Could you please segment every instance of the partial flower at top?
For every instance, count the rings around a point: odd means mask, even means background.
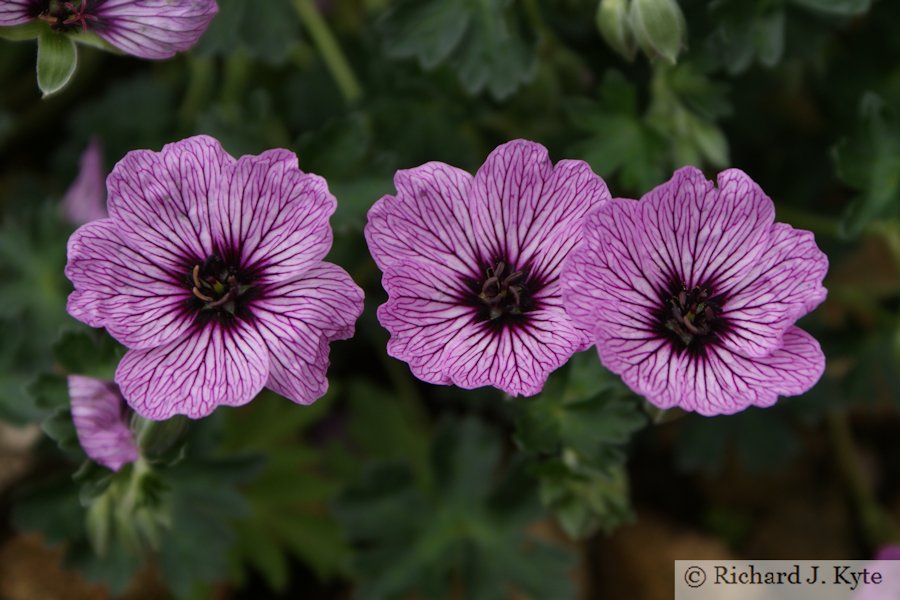
[[[103,168],[102,153],[102,147],[97,138],[92,138],[81,157],[79,173],[63,197],[62,206],[64,217],[71,223],[75,225],[81,225],[107,216],[106,205],[105,173]]]
[[[378,311],[379,321],[391,334],[387,353],[408,363],[414,375],[426,382],[472,388],[491,385],[513,395],[533,395],[541,391],[548,374],[566,362],[573,353],[590,345],[586,332],[575,326],[562,309],[560,275],[563,260],[579,240],[581,220],[588,211],[610,198],[605,183],[582,161],[561,160],[554,168],[543,145],[519,139],[494,149],[475,176],[437,161],[395,173],[396,196],[384,196],[370,209],[365,234],[371,254],[383,272],[383,284],[390,298]]]
[[[72,417],[80,444],[90,459],[115,471],[125,465],[136,461],[139,455],[134,436],[128,425],[127,408],[118,388],[114,383],[78,375],[69,375],[68,380]]]
[[[660,408],[676,407],[706,415],[735,413],[749,406],[772,406],[778,397],[804,393],[816,383],[824,371],[824,356],[816,340],[793,324],[827,297],[822,282],[827,270],[827,258],[817,247],[812,233],[774,222],[774,204],[748,175],[734,168],[718,174],[718,189],[693,167],[678,170],[671,180],[636,201],[618,198],[593,211],[585,221],[584,242],[573,252],[563,271],[565,307],[575,322],[590,330],[603,365],[621,376],[627,385]]]
[[[279,149],[235,160],[213,139],[202,135],[165,146],[160,153],[143,150],[131,152],[117,164],[107,180],[109,217],[79,227],[69,240],[66,274],[76,287],[68,302],[69,313],[93,327],[103,327],[129,349],[117,368],[116,379],[128,404],[147,419],[166,419],[177,413],[199,419],[220,405],[244,405],[266,386],[298,403],[309,404],[326,393],[329,342],[350,337],[362,308],[363,294],[342,268],[322,260],[331,247],[332,234],[328,220],[337,205],[323,178],[299,171],[295,154]]]
[[[47,22],[52,29],[62,32],[91,31],[121,51],[144,59],[166,59],[195,45],[219,10],[216,0],[0,0],[0,26],[15,26],[37,19]]]

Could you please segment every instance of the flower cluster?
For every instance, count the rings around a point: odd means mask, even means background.
[[[387,350],[423,381],[469,388],[493,386],[513,396],[538,394],[550,373],[567,362],[573,353],[595,346],[602,363],[653,404],[713,415],[773,404],[778,396],[802,394],[817,382],[825,366],[820,345],[794,323],[824,300],[827,261],[809,233],[774,222],[774,204],[745,173],[733,169],[720,173],[716,186],[690,166],[639,200],[612,199],[604,182],[582,161],[551,162],[543,145],[518,139],[496,148],[475,175],[436,161],[395,174],[396,195],[383,196],[369,211],[365,236],[389,297],[377,317],[391,335]],[[76,287],[68,302],[69,313],[91,326],[102,327],[129,349],[116,370],[117,389],[79,377],[70,379],[77,426],[82,433],[108,425],[107,434],[81,436],[90,456],[115,469],[132,451],[119,410],[120,397],[143,418],[165,419],[178,413],[201,418],[221,405],[245,405],[265,386],[299,403],[308,404],[325,394],[330,341],[351,337],[363,303],[363,293],[342,268],[322,260],[332,244],[328,220],[336,205],[323,178],[299,171],[295,154],[282,149],[234,159],[212,138],[200,136],[165,146],[161,152],[133,151],[117,164],[107,181],[109,217],[90,221],[70,237],[66,273]],[[85,158],[86,186],[93,191],[99,163],[93,146]]]
[[[46,22],[53,30],[63,32],[92,32],[121,51],[144,59],[166,59],[193,46],[205,31],[218,11],[216,0],[1,0],[0,5],[0,27],[20,25],[37,19]]]

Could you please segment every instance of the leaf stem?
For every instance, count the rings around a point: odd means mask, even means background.
[[[346,101],[351,104],[362,96],[362,89],[354,73],[330,29],[320,13],[311,0],[293,0],[294,8],[302,20]]]

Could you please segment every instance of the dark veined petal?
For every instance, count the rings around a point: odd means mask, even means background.
[[[115,378],[127,402],[139,415],[151,420],[164,420],[181,413],[193,419],[207,416],[219,405],[238,406],[248,403],[264,388],[269,370],[269,355],[261,336],[251,325],[236,319],[228,327],[213,320],[205,326],[191,331],[179,339],[166,345],[146,350],[131,350],[124,355],[117,369]]]
[[[415,260],[431,267],[449,271],[449,276],[469,277],[478,271],[480,253],[475,243],[469,206],[469,192],[473,177],[466,172],[438,162],[430,162],[416,168],[396,171],[394,182],[398,192],[396,196],[386,196],[377,201],[369,211],[365,234],[369,249],[380,269],[385,270],[395,263],[407,260]]]
[[[114,383],[78,375],[69,375],[68,382],[72,417],[80,444],[88,456],[96,462],[116,471],[126,464],[136,461],[138,457],[138,450],[132,433],[125,419],[123,399]]]
[[[187,271],[196,261],[209,257],[214,251],[210,225],[211,200],[223,194],[224,172],[236,161],[225,152],[217,140],[206,136],[198,136],[164,146],[160,153],[140,150],[129,152],[114,168],[107,180],[109,213],[124,241],[159,266],[175,272]]]
[[[304,277],[267,289],[266,297],[254,302],[253,309],[255,327],[268,349],[270,358],[270,368],[267,387],[297,403],[309,404],[324,395],[327,389],[326,373],[329,365],[329,341],[352,338],[356,321],[363,310],[363,292],[343,269],[330,263],[322,263],[304,272]]]
[[[729,290],[723,314],[732,326],[729,334],[723,338],[723,345],[747,356],[763,356],[781,345],[782,334],[800,317],[814,309],[825,299],[827,292],[822,283],[828,268],[828,259],[817,246],[812,232],[794,229],[788,225],[775,224],[765,250],[751,270]]]
[[[695,167],[684,167],[676,172],[670,180],[651,191],[641,199],[642,247],[660,271],[680,279],[689,288],[711,281],[724,288],[745,275],[765,249],[765,242],[774,219],[774,207],[771,201],[747,175],[735,168],[718,174],[718,189]]]
[[[559,305],[558,297],[547,293],[542,299],[542,308],[529,313],[527,322],[515,327],[495,327],[491,323],[475,321],[475,309],[460,302],[458,293],[448,290],[445,279],[439,270],[411,262],[396,263],[384,276],[383,283],[390,299],[378,309],[379,322],[392,334],[387,348],[389,355],[408,362],[414,375],[424,381],[441,384],[452,384],[468,389],[491,385],[512,395],[534,395],[541,390],[550,372],[562,365],[574,352],[584,348],[586,340],[585,333],[574,327]]]
[[[89,27],[109,43],[128,54],[147,59],[170,59],[175,53],[187,50],[197,43],[218,11],[216,0],[103,0],[91,11],[96,20],[89,21]]]
[[[583,231],[584,241],[571,254],[563,268],[562,282],[564,305],[567,312],[576,324],[590,333],[593,338],[627,333],[632,336],[640,331],[652,338],[655,321],[652,314],[659,304],[658,291],[666,286],[666,275],[641,245],[641,210],[638,201],[615,199],[591,211],[586,218]]]
[[[392,268],[385,273],[382,282],[389,296],[388,302],[378,307],[378,320],[392,334],[386,349],[389,355],[408,362],[414,375],[426,382],[444,384],[451,382],[445,363],[444,356],[467,338],[476,335],[479,329],[474,320],[475,309],[460,302],[460,290],[448,289],[446,275],[438,269],[429,265],[408,261],[393,264]]]
[[[242,267],[264,273],[267,283],[296,277],[309,267],[318,263],[329,251],[333,239],[329,219],[336,207],[336,201],[323,178],[300,171],[296,155],[289,151],[278,149],[265,152],[258,156],[244,156],[227,168],[219,192],[211,198],[211,216],[214,242],[219,247],[237,249]]]
[[[705,360],[684,360],[682,377],[673,379],[670,387],[647,399],[661,407],[677,406],[706,415],[732,414],[751,406],[765,407],[773,405],[780,396],[792,396],[804,393],[816,384],[824,372],[825,358],[819,344],[811,335],[796,327],[791,327],[784,334],[782,347],[763,357],[746,357],[719,347],[711,347]]]
[[[610,199],[606,183],[582,161],[564,160],[553,166],[543,145],[525,140],[515,140],[500,146],[491,153],[475,176],[472,188],[472,208],[476,239],[484,259],[488,260],[503,257],[519,267],[529,265],[533,275],[550,282],[558,276],[562,262],[581,237],[581,220],[590,209]]]
[[[108,218],[91,222],[78,229],[70,238],[68,244],[68,262],[64,272],[76,287],[68,299],[67,310],[72,316],[94,327],[106,327],[110,334],[129,348],[149,348],[168,343],[182,336],[194,320],[194,316],[185,310],[185,304],[191,294],[172,274],[156,265],[123,241],[113,220]]]
[[[38,2],[35,0],[0,0],[0,27],[13,26],[23,24],[35,18],[36,14],[36,9]]]

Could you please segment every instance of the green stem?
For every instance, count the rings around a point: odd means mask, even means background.
[[[182,128],[187,130],[191,128],[200,109],[207,104],[209,99],[214,77],[214,65],[211,58],[193,54],[188,57],[188,76],[187,87],[179,111],[179,120]]]
[[[900,529],[895,521],[879,504],[872,489],[864,476],[860,463],[859,454],[853,435],[846,417],[843,413],[832,412],[827,415],[827,424],[838,469],[845,481],[853,504],[857,511],[864,537],[873,549],[886,543],[900,541]]]
[[[307,29],[321,55],[347,102],[352,103],[361,97],[362,89],[354,73],[330,29],[320,13],[311,0],[293,0],[294,7]]]

